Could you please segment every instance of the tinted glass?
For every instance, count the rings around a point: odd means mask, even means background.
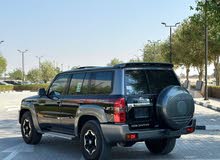
[[[90,80],[89,82],[90,77],[90,73],[86,73],[86,75],[84,79],[81,91],[82,94],[88,94],[89,92],[89,88]]]
[[[59,75],[56,79],[51,86],[49,90],[49,94],[62,95],[64,93],[65,87],[66,87],[69,75]]]
[[[74,95],[81,93],[82,88],[83,80],[85,76],[85,73],[76,73],[72,75],[70,86],[69,90],[69,94]]]
[[[151,93],[155,93],[156,94],[160,92],[161,90],[170,85],[180,85],[178,80],[175,74],[172,70],[148,70],[147,73],[148,78],[149,82],[149,86]]]
[[[104,71],[106,72],[95,72],[91,74],[91,78],[90,93],[93,94],[107,94],[111,93],[112,89],[112,82],[113,76],[113,72],[109,71]]]
[[[144,71],[142,70],[128,70],[130,71],[126,71],[125,76],[126,92],[127,95],[132,95],[143,94],[147,94],[149,91],[147,83],[146,75]]]
[[[112,86],[113,72],[111,71],[106,71],[104,72],[91,72],[86,74],[83,84],[81,92],[83,94],[108,94],[112,92]]]
[[[159,94],[161,90],[170,85],[179,85],[179,83],[173,71],[171,70],[128,70],[127,72],[126,70],[125,76],[126,94],[129,95],[148,94]]]

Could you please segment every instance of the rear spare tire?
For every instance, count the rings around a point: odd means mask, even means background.
[[[160,125],[163,127],[165,126],[170,128],[176,130],[186,127],[188,125],[192,118],[194,113],[194,102],[193,97],[189,94],[187,90],[179,86],[168,86],[160,92],[160,93],[157,100],[157,112]]]

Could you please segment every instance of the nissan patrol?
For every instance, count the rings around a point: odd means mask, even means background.
[[[182,134],[188,134],[194,132],[196,121],[193,117],[194,111],[194,102],[192,97],[187,90],[181,87],[178,79],[173,70],[173,65],[165,63],[127,63],[116,65],[112,67],[83,67],[61,73],[56,76],[47,90],[43,88],[39,90],[38,95],[23,99],[21,103],[21,108],[19,112],[19,121],[21,125],[21,131],[24,141],[28,144],[37,144],[41,141],[42,134],[52,134],[56,136],[67,138],[79,138],[81,151],[85,159],[110,159],[111,146],[120,145],[126,147],[130,147],[137,142],[144,141],[149,151],[155,154],[168,154],[173,150],[177,138],[180,138]]]

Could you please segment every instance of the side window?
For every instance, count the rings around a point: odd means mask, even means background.
[[[52,84],[49,90],[49,93],[50,95],[53,94],[58,96],[63,94],[66,86],[67,84],[68,79],[69,75],[59,75],[56,79]]]
[[[80,93],[81,93],[82,88],[83,80],[85,76],[85,73],[76,73],[72,75],[70,86],[69,90],[69,94],[72,95],[76,95]]]
[[[90,86],[89,88],[90,84],[90,76],[91,74],[90,73],[86,73],[86,75],[84,79],[82,89],[81,90],[81,94],[88,94],[89,92],[89,90]]]
[[[106,72],[102,71],[104,72],[95,72],[91,73],[91,79],[90,90],[90,94],[108,94],[112,92],[112,86],[113,72],[111,71],[104,71]]]

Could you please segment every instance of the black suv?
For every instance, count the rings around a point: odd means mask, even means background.
[[[44,133],[71,139],[77,136],[80,140],[80,145],[82,153],[85,159],[109,159],[111,156],[110,152],[112,146],[120,145],[128,148],[137,142],[144,141],[150,152],[157,154],[167,154],[173,150],[176,141],[182,134],[186,134],[194,132],[196,122],[193,118],[194,110],[194,102],[192,96],[185,89],[181,87],[178,79],[173,70],[173,65],[164,63],[126,63],[116,65],[112,67],[83,67],[58,74],[51,83],[47,91],[44,89],[40,89],[37,96],[30,97],[22,100],[21,107],[19,114],[19,121],[21,125],[21,130],[24,141],[29,144],[36,144],[40,142],[41,138]]]

